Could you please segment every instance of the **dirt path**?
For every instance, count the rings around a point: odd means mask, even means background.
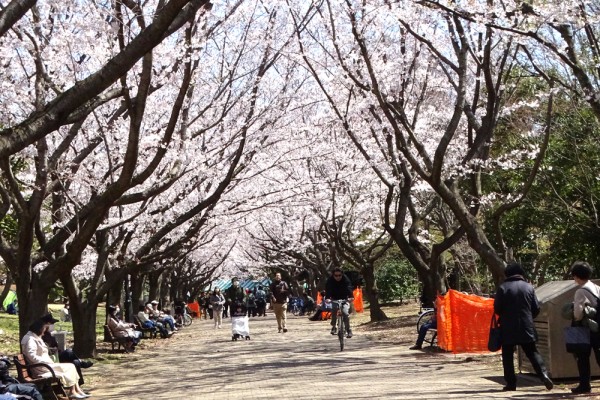
[[[508,393],[500,391],[503,384],[499,355],[455,355],[430,351],[412,351],[407,349],[415,337],[412,331],[412,318],[397,318],[387,325],[356,326],[345,351],[340,352],[337,338],[330,335],[328,322],[310,322],[304,317],[292,317],[288,319],[289,333],[277,334],[275,317],[271,314],[266,317],[251,319],[250,325],[252,340],[232,342],[229,319],[225,321],[224,329],[214,330],[211,321],[198,320],[168,340],[149,340],[134,354],[119,356],[120,363],[100,363],[86,371],[89,383],[85,385],[95,399],[242,399],[247,400],[264,399],[469,399],[516,398],[547,399],[573,398],[566,384],[558,384],[553,391],[546,391],[536,378],[528,375],[519,375],[519,391]],[[365,316],[354,319],[353,325],[357,325]],[[596,393],[600,392],[600,383],[595,384]],[[591,396],[577,398],[600,398]]]

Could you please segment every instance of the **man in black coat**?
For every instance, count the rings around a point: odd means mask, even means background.
[[[495,296],[494,311],[499,317],[499,322],[501,330],[502,350],[502,360],[505,380],[507,384],[502,390],[507,391],[516,391],[516,380],[513,356],[516,344],[520,346],[530,361],[534,369],[548,390],[553,389],[553,383],[549,377],[543,360],[536,347],[537,335],[534,325],[533,319],[539,314],[540,308],[532,285],[525,281],[523,268],[517,263],[511,263],[505,268],[506,281],[500,285]]]
[[[241,311],[237,313],[241,313],[246,314],[246,309],[244,301],[244,289],[240,286],[238,278],[234,277],[231,282],[232,284],[225,292],[226,306],[227,304],[229,308],[229,312],[230,316],[237,312],[237,309],[241,307]]]
[[[352,284],[350,280],[343,272],[341,268],[336,267],[326,282],[325,298],[328,300],[347,300],[353,298]],[[342,315],[346,329],[347,337],[351,338],[353,334],[350,328],[349,319],[349,314],[350,304],[346,302],[341,309]],[[338,307],[337,303],[333,303],[331,315],[332,317],[331,326],[332,324],[331,334],[333,335],[337,334],[337,311]]]

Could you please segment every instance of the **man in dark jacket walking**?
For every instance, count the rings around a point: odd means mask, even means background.
[[[282,280],[281,273],[277,272],[270,286],[272,307],[277,321],[279,333],[284,333],[288,332],[286,324],[287,319],[286,317],[288,297],[290,293],[290,289],[287,283]]]
[[[513,357],[516,344],[520,346],[530,361],[534,369],[548,390],[553,389],[553,383],[549,377],[543,360],[536,347],[537,333],[534,326],[533,319],[539,314],[540,308],[532,285],[525,281],[523,268],[517,263],[510,263],[505,270],[506,281],[497,289],[494,304],[494,311],[499,317],[499,322],[501,330],[502,350],[502,360],[505,380],[507,384],[502,390],[507,391],[516,391],[516,380]]]
[[[233,315],[241,306],[241,312],[246,313],[246,309],[244,301],[244,289],[240,286],[238,278],[236,277],[231,279],[232,285],[227,289],[225,293],[226,305],[228,305],[229,311],[230,316],[233,317]]]
[[[347,300],[353,298],[352,284],[350,280],[343,272],[341,268],[336,267],[326,282],[326,289],[325,298],[328,300]],[[352,337],[352,333],[349,322],[349,312],[350,304],[346,303],[341,307],[342,316],[344,319],[344,323],[348,339]],[[332,316],[331,325],[332,325],[331,334],[333,335],[337,334],[337,315],[338,303],[333,303],[331,315]]]

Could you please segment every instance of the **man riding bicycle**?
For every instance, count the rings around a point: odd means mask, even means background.
[[[352,288],[352,284],[350,280],[343,272],[341,268],[337,267],[333,269],[331,276],[327,279],[326,286],[325,297],[326,301],[337,300],[351,300],[353,296]],[[347,339],[352,337],[352,333],[349,322],[349,317],[350,301],[342,304],[341,310],[347,335],[346,334]],[[331,332],[332,336],[337,334],[337,311],[340,305],[334,301],[331,314],[332,318],[331,323],[332,327]]]

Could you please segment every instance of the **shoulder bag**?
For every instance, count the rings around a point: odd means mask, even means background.
[[[500,350],[502,343],[500,326],[497,320],[496,314],[493,314],[490,325],[489,333],[488,346],[488,350],[492,352],[496,352],[496,351]]]
[[[584,353],[590,350],[591,346],[590,337],[590,331],[589,327],[585,326],[569,326],[564,328],[564,337],[565,339],[566,351],[570,353]]]

